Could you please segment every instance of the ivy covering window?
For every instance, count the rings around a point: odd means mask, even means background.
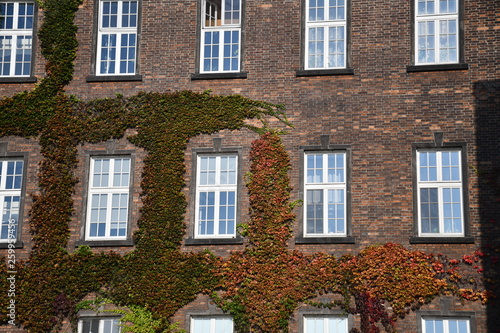
[[[461,150],[444,150],[442,151],[417,151],[418,181],[419,233],[423,236],[464,236],[464,220],[461,154]]]
[[[305,173],[305,236],[346,236],[346,153],[342,152],[330,153],[305,153]]]
[[[346,68],[347,21],[346,14],[346,2],[349,0],[306,0],[306,14],[305,69],[323,69]]]
[[[214,1],[203,0],[201,42],[201,56],[200,73],[206,73],[229,72],[240,72],[241,38],[241,0],[212,0]]]
[[[97,58],[97,75],[134,75],[136,72],[137,50],[137,32],[138,10],[138,1],[100,1],[99,6],[99,20]]]
[[[92,158],[91,162],[91,166],[87,214],[87,240],[114,239],[126,239],[127,231],[130,183],[130,168],[131,162],[130,158],[120,157],[115,158]]]
[[[237,186],[237,156],[233,155],[224,155],[220,156],[198,156],[197,165],[196,218],[196,227],[195,233],[197,238],[203,238],[222,237],[220,238],[234,237],[236,232],[236,208]]]
[[[435,318],[431,319],[422,319],[423,323],[423,333],[470,333],[469,320],[467,319],[452,319],[454,318],[444,319]]]
[[[117,318],[90,318],[84,319],[79,320],[78,327],[78,333],[120,333],[120,325],[119,327],[120,320]]]
[[[333,316],[304,316],[304,333],[348,333],[348,322],[347,317]]]
[[[233,333],[233,321],[231,317],[226,317],[218,316],[214,317],[206,316],[201,316],[197,317],[191,317],[191,333]]]
[[[415,0],[416,11],[415,9],[415,58],[416,65],[431,64],[459,63],[459,29],[458,0]]]
[[[0,237],[0,242],[5,242],[15,240],[17,237],[21,194],[23,178],[23,170],[24,162],[21,160],[2,160],[0,163],[0,203],[2,218]]]
[[[34,2],[0,2],[0,77],[15,77],[30,76],[32,67],[32,46],[35,11],[35,6]]]

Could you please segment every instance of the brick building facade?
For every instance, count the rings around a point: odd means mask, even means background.
[[[76,13],[78,47],[71,81],[64,90],[84,101],[123,94],[126,98],[142,91],[209,91],[215,95],[242,95],[248,98],[285,105],[288,119],[293,125],[282,138],[291,159],[292,200],[303,200],[303,205],[295,208],[296,218],[288,248],[307,254],[322,252],[335,255],[355,254],[369,245],[393,242],[410,249],[441,253],[457,259],[498,240],[500,212],[493,188],[478,175],[493,172],[500,164],[500,104],[499,100],[500,74],[500,3],[495,0],[402,1],[308,0],[163,1],[84,0]],[[235,223],[247,222],[249,204],[243,175],[248,172],[251,142],[259,137],[255,132],[246,129],[201,135],[191,139],[185,152],[187,209],[185,217],[187,228],[181,250],[185,252],[209,250],[226,259],[232,251],[242,250],[248,242],[235,231]],[[142,166],[147,153],[124,138],[79,145],[70,240],[66,249],[71,253],[78,245],[89,245],[93,251],[116,251],[122,255],[134,250],[133,236],[140,215]],[[453,297],[440,297],[398,322],[397,327],[400,332],[496,332],[499,326],[497,308],[475,302],[464,303]],[[0,139],[0,162],[23,161],[19,191],[3,195],[5,216],[6,197],[20,197],[16,254],[19,260],[27,260],[32,246],[29,223],[34,194],[38,194],[38,174],[41,157],[38,139],[7,136]],[[45,65],[35,33],[43,21],[43,13],[32,1],[0,1],[3,17],[13,17],[15,25],[21,17],[32,17],[35,23],[24,27],[34,42],[22,45],[32,51],[32,60],[25,56],[26,71],[14,72],[17,61],[6,58],[7,43],[3,40],[0,94],[7,97],[32,88],[45,76]],[[130,163],[129,171],[122,169],[130,184],[122,193],[109,184],[109,195],[127,194],[124,218],[111,226],[92,219],[93,209],[114,210],[93,204],[87,198],[105,193],[88,181],[99,174],[99,163]],[[322,325],[346,325],[345,332],[360,319],[332,310],[320,309],[304,304],[297,309],[290,321],[290,332],[331,332],[310,328],[314,319]],[[177,312],[172,320],[194,333],[197,327],[222,324],[228,318],[202,294],[195,301]],[[224,165],[237,176],[223,184],[200,184],[203,172],[223,173]],[[226,218],[210,211],[211,202],[200,197],[216,192],[215,207],[225,207]],[[7,18],[0,30],[0,36],[14,36],[20,44],[21,29],[9,28]],[[334,168],[333,181],[321,178]],[[272,127],[285,128],[280,122],[271,120]],[[28,8],[23,15],[20,7],[35,8],[31,16]],[[12,3],[13,15],[3,14]],[[202,318],[211,318],[216,322],[200,323]],[[232,169],[230,157],[235,157],[237,166]],[[3,326],[3,331],[13,332],[13,326]],[[114,55],[112,37],[118,41]],[[7,254],[6,241],[0,253]],[[335,159],[335,167],[325,163]]]

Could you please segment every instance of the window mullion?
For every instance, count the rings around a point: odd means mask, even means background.
[[[214,236],[219,236],[219,231],[220,205],[220,195],[221,197],[220,188],[219,190],[215,190],[214,207]]]
[[[211,318],[210,321],[210,333],[215,333],[216,323],[216,322],[215,318]]]
[[[1,172],[0,189],[0,190],[4,191],[6,188],[7,169],[7,167],[8,161],[4,160],[3,162],[2,160],[2,167],[0,171]]]
[[[441,63],[441,59],[440,38],[441,34],[440,27],[440,19],[435,18],[434,21],[434,26],[435,38],[434,42],[435,56],[435,60],[437,63]],[[439,158],[438,165],[441,161],[441,152],[438,153]],[[441,179],[443,178],[439,178],[437,179]],[[438,169],[441,170],[441,168]]]
[[[444,234],[444,211],[443,192],[443,188],[440,184],[438,187],[437,185],[438,191],[438,209],[439,229],[439,234]]]
[[[221,1],[221,5],[220,9],[221,13],[220,12],[221,16],[221,26],[222,26],[226,25],[225,12],[225,5],[226,1]]]
[[[223,72],[224,70],[224,51],[225,43],[224,45],[225,33],[226,29],[224,29],[223,30],[222,25],[219,30],[219,35],[220,33],[219,40],[219,49],[218,66],[219,72]]]
[[[19,2],[14,2],[13,19],[13,30],[18,30],[19,14]]]
[[[121,29],[122,28],[123,14],[123,1],[117,1],[117,29]]]
[[[114,63],[114,71],[115,75],[120,75],[121,73],[119,72],[120,66],[120,60],[121,62],[120,54],[121,50],[120,50],[122,34],[121,29],[119,33],[118,31],[114,33],[116,36],[115,56]]]
[[[329,234],[328,229],[328,204],[329,206],[328,199],[328,193],[330,189],[328,188],[324,188],[323,191],[323,233],[325,234]]]

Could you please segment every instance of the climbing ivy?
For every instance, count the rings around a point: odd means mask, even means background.
[[[300,303],[308,302],[317,306],[340,307],[347,313],[360,314],[362,332],[377,332],[379,322],[391,333],[396,320],[439,294],[453,294],[465,299],[485,301],[490,295],[481,291],[481,284],[466,285],[471,278],[462,274],[459,266],[465,266],[480,274],[482,254],[458,260],[407,250],[395,243],[370,247],[357,255],[338,258],[321,253],[309,256],[286,248],[294,219],[288,174],[290,162],[279,135],[269,129],[265,121],[260,129],[245,124],[246,119],[275,117],[287,123],[282,106],[248,99],[241,96],[214,96],[207,92],[143,93],[132,96],[82,101],[65,93],[65,86],[71,81],[77,44],[74,16],[82,0],[37,0],[45,18],[38,34],[42,53],[46,61],[45,76],[31,91],[0,99],[0,136],[16,136],[28,138],[40,144],[42,157],[38,178],[39,189],[33,199],[29,223],[33,241],[29,259],[17,263],[16,324],[32,332],[56,331],[67,317],[74,322],[83,299],[90,294],[105,296],[117,305],[127,307],[146,328],[161,331],[173,329],[169,321],[175,312],[196,298],[199,293],[209,293],[220,307],[232,314],[239,331],[268,332],[286,331],[290,317]],[[184,217],[186,200],[183,194],[185,166],[183,160],[189,139],[201,134],[209,134],[224,130],[237,130],[246,127],[256,130],[262,136],[253,144],[248,185],[250,205],[250,222],[240,231],[250,241],[245,249],[224,260],[208,252],[184,253],[179,250],[185,232]],[[136,134],[126,139],[146,151],[141,187],[142,208],[134,237],[135,249],[125,256],[110,252],[98,252],[83,246],[72,253],[66,251],[70,234],[69,223],[74,217],[73,196],[76,182],[77,146],[86,143],[97,143],[124,137],[127,129],[136,129]],[[327,304],[310,302],[313,298],[324,293],[341,295],[340,300]],[[9,285],[7,268],[3,265],[0,269],[0,287],[6,291]],[[0,295],[1,321],[6,324],[7,294]],[[390,304],[393,311],[389,313],[384,303]],[[152,327],[143,321],[151,321]]]

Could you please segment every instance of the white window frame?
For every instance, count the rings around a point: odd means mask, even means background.
[[[241,28],[242,24],[243,4],[243,0],[231,0],[239,3],[239,11],[234,11],[239,13],[239,18],[236,23],[231,19],[226,21],[224,14],[227,12],[225,7],[226,3],[226,0],[221,0],[221,8],[215,10],[220,12],[220,20],[216,19],[212,20],[207,20],[207,17],[217,17],[217,13],[212,15],[208,10],[214,10],[215,6],[214,2],[209,0],[202,0],[201,17],[200,51],[200,73],[232,73],[241,71],[241,59],[242,37]],[[219,44],[212,44],[218,46],[218,53],[212,57],[217,63],[217,69],[213,69],[211,64],[207,70],[205,67],[205,61],[207,57],[206,50],[205,41],[207,33],[219,33]],[[225,51],[225,46],[237,44],[236,55],[232,54],[229,58],[236,59],[236,68],[224,69],[224,60],[226,56]],[[226,44],[224,41],[226,33],[236,33],[238,39],[237,43]],[[209,6],[210,3],[212,7]]]
[[[234,325],[232,317],[228,316],[191,316],[190,325],[190,333],[232,333],[234,332]],[[196,329],[195,324],[196,320],[209,320],[210,322],[210,328],[208,332],[204,330],[201,332],[197,330]],[[221,320],[230,320],[232,326],[230,329],[226,329],[222,332],[220,330],[216,330],[217,328],[217,322]]]
[[[97,318],[93,317],[95,318],[81,318],[78,322],[78,333],[87,333],[83,331],[83,321],[88,320],[95,321],[95,320],[99,321],[98,330],[99,331],[95,332],[91,331],[91,333],[121,333],[120,318],[112,317],[107,317]],[[112,328],[116,326],[116,330],[110,332],[109,330],[105,330],[105,323],[107,322],[111,322]]]
[[[347,316],[331,315],[304,315],[303,320],[303,333],[348,333],[348,329],[349,325],[348,318]],[[323,329],[319,328],[314,328],[313,330],[309,330],[308,321],[313,319],[318,320],[322,325]],[[331,326],[333,318],[335,326]]]
[[[451,321],[455,322],[456,321],[462,321],[466,322],[466,330],[458,333],[471,333],[470,321],[469,318],[465,317],[442,318],[438,317],[431,317],[429,318],[421,318],[422,329],[422,333],[450,333],[449,326]],[[431,320],[434,321],[434,320],[443,322],[443,330],[441,331],[428,331],[426,328],[426,322]]]
[[[347,67],[347,46],[348,40],[347,29],[348,1],[350,0],[324,0],[324,16],[322,20],[310,20],[310,4],[312,0],[306,0],[305,11],[305,37],[304,68],[307,70],[330,69],[342,69]],[[312,29],[324,29],[323,52],[323,66],[316,65],[314,66],[310,65],[309,61],[310,51],[309,45],[310,41],[310,34]],[[343,34],[342,38],[343,42],[343,47],[341,51],[343,55],[343,64],[335,64],[329,65],[330,47],[329,48],[330,36],[330,28],[343,28]],[[327,19],[330,5],[338,4],[339,1],[343,1],[343,18],[335,19]]]
[[[115,156],[111,157],[107,156],[94,156],[96,157],[91,157],[89,179],[87,205],[86,230],[86,240],[94,241],[97,240],[126,240],[129,230],[130,194],[132,163],[130,156]],[[107,195],[107,203],[105,211],[105,236],[91,236],[92,214],[93,207],[92,206],[94,195]],[[111,236],[112,216],[112,199],[113,195],[122,195],[127,194],[126,207],[122,206],[118,208],[126,208],[126,221],[117,221],[118,224],[125,222],[125,236]],[[115,171],[115,164],[117,160],[129,160],[128,179],[128,184],[121,186],[113,186],[112,182]],[[95,162],[97,160],[109,160],[109,167],[108,182],[107,186],[94,186]],[[127,174],[125,171],[123,174]]]
[[[236,154],[197,154],[196,175],[196,189],[195,222],[195,238],[236,238],[236,226],[238,222],[237,218],[238,198],[238,171],[239,156]],[[226,234],[219,233],[220,217],[220,192],[234,192],[234,233]],[[215,193],[213,234],[202,233],[201,223],[200,200],[200,194],[203,192],[213,192]],[[234,183],[228,184],[221,184],[221,157],[234,157],[236,160]],[[215,158],[216,169],[215,170],[215,184],[206,185],[201,183],[202,178],[201,175],[202,158]]]
[[[465,219],[463,179],[463,171],[462,150],[458,149],[443,149],[439,150],[417,149],[416,169],[417,182],[418,222],[419,236],[432,237],[463,237],[465,234]],[[459,189],[460,195],[461,233],[448,232],[444,232],[444,214],[443,189]],[[438,193],[438,210],[439,228],[438,232],[423,232],[422,219],[422,214],[421,189],[437,189]],[[458,172],[459,178],[458,180],[443,180],[443,175],[442,154],[445,152],[457,152],[458,156],[459,168]],[[436,153],[436,168],[437,180],[435,181],[421,180],[421,153]]]
[[[112,76],[135,75],[137,70],[138,52],[138,35],[139,13],[139,0],[99,0],[98,27],[97,48],[95,64],[96,70],[96,75],[101,76]],[[104,3],[117,3],[117,27],[103,27],[103,9]],[[123,4],[126,2],[136,4],[135,22],[135,26],[125,27],[122,26],[123,10]],[[115,57],[113,59],[108,56],[106,60],[102,59],[103,48],[102,41],[105,35],[110,36],[115,34]],[[134,49],[134,57],[129,59],[121,57],[121,42],[125,35],[135,35],[135,46],[131,47],[127,46],[127,49]],[[122,61],[126,61],[126,72],[120,72],[120,65]],[[101,70],[101,63],[108,61],[108,65],[105,70]],[[133,71],[128,70],[128,62],[133,62]],[[128,52],[126,52],[126,56],[128,56]],[[114,61],[114,65],[110,64]],[[113,72],[110,71],[112,67]]]
[[[415,16],[414,39],[414,57],[416,65],[452,64],[460,63],[460,31],[459,12],[460,0],[454,0],[456,11],[451,13],[439,13],[439,0],[414,0]],[[451,61],[445,59],[441,59],[441,49],[442,49],[440,41],[441,40],[440,23],[446,21],[455,21],[456,33],[454,40],[456,55],[456,60]],[[428,45],[429,49],[434,48],[434,61],[420,61],[419,54],[420,24],[425,22],[430,23],[433,27],[434,31],[433,35],[434,37],[434,41],[433,45]],[[419,14],[419,3],[424,1],[429,2],[434,1],[434,12],[432,13]]]
[[[24,179],[24,160],[20,159],[1,159],[0,174],[0,204],[2,221],[1,222],[1,226],[0,243],[4,243],[8,242],[11,243],[17,240],[19,232],[19,221],[21,213],[21,197]],[[10,211],[11,214],[17,210],[17,221],[11,218],[4,220],[6,200],[7,197],[13,198],[17,197],[17,208],[11,206]],[[15,178],[20,177],[19,186],[15,186],[14,182],[12,188],[7,188],[7,176],[14,177],[13,181],[15,182]],[[9,163],[14,163],[14,174],[10,175],[7,174]],[[16,171],[18,163],[21,163],[21,168],[20,173]]]
[[[5,5],[13,4],[13,23],[11,29],[3,29],[0,23],[0,37],[6,38],[11,37],[10,49],[6,49],[0,48],[0,53],[3,59],[6,50],[10,50],[10,58],[9,65],[10,63],[9,73],[3,73],[3,64],[6,62],[0,62],[0,77],[27,77],[31,76],[33,64],[33,31],[35,26],[36,14],[36,5],[34,1],[9,1],[5,2],[0,2],[0,4]],[[19,28],[19,4],[29,4],[33,6],[33,14],[30,28]],[[16,74],[16,65],[20,63],[22,64],[23,69],[28,66],[27,74]],[[30,57],[29,61],[17,61],[17,54],[21,49],[23,52],[23,60],[27,53]],[[22,46],[18,48],[18,42],[23,37],[26,42],[21,42]]]
[[[312,151],[304,153],[304,235],[306,237],[347,237],[347,213],[349,208],[347,201],[347,151],[339,151],[317,152]],[[319,190],[323,191],[322,200],[323,198],[323,208],[322,212],[323,220],[323,233],[308,233],[308,191],[311,190]],[[343,215],[343,231],[329,233],[328,230],[328,190],[343,190],[343,196],[342,200],[344,208]],[[339,181],[328,182],[328,155],[342,156],[343,166],[343,180]],[[322,182],[308,182],[308,155],[322,155],[322,164],[321,168],[322,172]]]

